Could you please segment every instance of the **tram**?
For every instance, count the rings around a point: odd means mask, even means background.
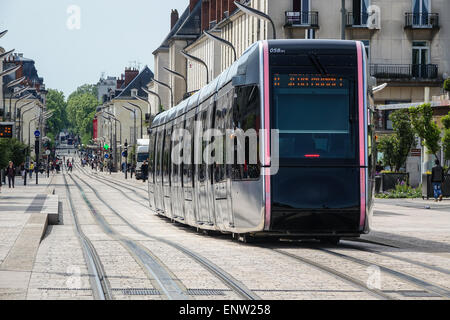
[[[369,106],[372,100],[364,45],[358,41],[314,40],[270,40],[256,42],[235,62],[219,76],[199,91],[175,107],[156,116],[149,131],[150,138],[149,155],[149,206],[158,213],[171,219],[201,229],[230,233],[240,238],[255,237],[303,237],[335,242],[342,237],[356,237],[369,232],[373,204],[375,163],[373,117]],[[240,143],[245,155],[240,162],[235,151],[238,144],[234,134],[237,130],[257,132],[257,139],[253,140],[246,136]],[[208,150],[208,143],[223,137],[223,150]],[[179,144],[183,144],[182,161],[174,160],[173,154]],[[222,158],[206,161],[205,153],[213,156],[220,153]],[[215,130],[214,138],[204,134],[211,129]],[[222,161],[227,154],[232,154],[231,161]],[[257,153],[257,161],[250,162],[253,154]],[[257,152],[249,150],[256,142]],[[203,155],[200,159],[195,159],[198,154]]]

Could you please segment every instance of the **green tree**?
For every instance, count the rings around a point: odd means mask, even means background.
[[[446,79],[444,82],[443,88],[448,92],[450,92],[450,79]]]
[[[384,164],[389,166],[398,172],[405,164],[409,153],[415,139],[415,135],[411,125],[411,121],[407,110],[405,109],[393,112],[389,117],[392,122],[394,133],[391,135],[381,138],[377,149],[384,153]]]
[[[96,94],[96,89],[94,85],[83,85],[70,95],[67,102],[67,117],[70,125],[69,127],[70,131],[82,137],[82,144],[88,144],[92,137],[93,131],[92,122],[96,113],[96,109],[99,104]]]
[[[442,141],[444,152],[444,158],[446,161],[450,161],[450,111],[449,114],[443,117],[442,119],[442,123],[444,127],[444,135]]]
[[[62,130],[62,129],[67,128],[68,124],[67,113],[67,104],[65,100],[63,92],[58,91],[53,89],[49,89],[47,96],[47,110],[52,110],[54,115],[46,121],[49,127],[49,132],[51,132],[54,137],[58,135]]]
[[[9,161],[13,162],[15,166],[18,166],[24,162],[25,162],[27,146],[15,138],[9,139],[0,139],[0,168],[3,169],[8,165]]]
[[[10,149],[9,147],[10,139],[6,139],[2,138],[0,140],[0,169],[3,169],[7,167],[9,159],[10,159]]]
[[[432,119],[433,113],[431,104],[427,103],[416,107],[411,107],[409,110],[414,131],[420,137],[422,141],[422,145],[426,146],[429,154],[434,154],[437,158],[437,154],[440,149],[440,144],[441,136],[440,138],[441,131],[437,125]]]

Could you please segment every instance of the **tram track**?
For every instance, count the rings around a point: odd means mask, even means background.
[[[260,300],[260,297],[242,283],[227,272],[206,258],[195,252],[177,243],[160,237],[150,235],[130,222],[126,219],[106,202],[93,187],[80,177],[76,175],[73,175],[93,191],[96,197],[112,212],[123,222],[137,233],[152,240],[158,241],[167,245],[183,253],[198,263],[211,273],[214,276],[219,279],[228,287],[240,297],[247,300]],[[118,191],[123,195],[130,200],[140,204],[140,202],[130,197],[120,189],[107,184],[99,178],[89,177]],[[146,209],[150,210],[147,206]],[[88,175],[84,172],[85,175]]]
[[[382,271],[425,291],[444,298],[450,298],[450,291],[439,286],[397,270],[364,260],[322,248],[312,247],[311,249],[319,250],[354,263],[365,266],[377,266]],[[278,253],[304,263],[336,277],[379,299],[391,300],[396,298],[378,289],[369,289],[365,283],[355,278],[312,260],[307,258],[278,249],[271,249]],[[354,246],[350,246],[355,249],[401,261],[431,270],[444,273],[449,274],[450,270],[445,269],[433,266],[417,261],[388,254],[365,248],[361,248]],[[135,200],[119,189],[110,185],[100,177],[91,177],[94,179],[119,191],[130,200],[142,205],[139,201]],[[131,188],[125,187],[136,194],[140,199],[149,200]],[[112,183],[116,185],[121,186],[119,183]],[[383,245],[377,242],[372,244]],[[393,250],[397,247],[390,246]]]
[[[63,178],[65,183],[67,199],[69,203],[70,212],[74,222],[76,233],[81,243],[83,252],[89,273],[94,278],[90,277],[89,278],[94,295],[94,299],[101,300],[111,300],[113,296],[109,283],[108,283],[104,269],[100,259],[92,243],[82,230],[81,226],[78,219],[78,214],[75,208],[65,174],[63,172]]]
[[[165,265],[162,264],[157,257],[146,248],[135,241],[132,240],[115,231],[100,213],[100,212],[87,197],[83,187],[73,178],[73,174],[69,174],[69,176],[79,191],[88,208],[97,223],[105,233],[120,243],[123,247],[127,249],[130,253],[139,263],[147,274],[149,279],[156,279],[154,285],[167,299],[174,300],[187,300],[191,298],[186,293],[187,290],[181,285],[179,280],[174,277]]]

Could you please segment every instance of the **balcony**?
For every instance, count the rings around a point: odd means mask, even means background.
[[[420,13],[405,13],[405,29],[438,29],[439,27],[439,14],[435,13],[422,14]]]
[[[434,64],[370,64],[370,74],[378,79],[387,79],[395,81],[407,81],[430,80],[436,80],[438,77],[438,66]]]
[[[368,28],[368,26],[367,21],[368,23],[369,14],[365,13],[358,13],[348,12],[346,15],[346,27],[351,28]]]
[[[299,12],[289,11],[285,13],[286,17],[286,20],[285,27],[296,28],[303,28],[307,29],[312,28],[319,28],[318,19],[319,21],[318,12],[314,11],[304,12]]]

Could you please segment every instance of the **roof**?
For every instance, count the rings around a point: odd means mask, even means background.
[[[145,66],[139,74],[129,83],[127,87],[122,90],[119,95],[116,96],[115,99],[128,97],[127,98],[131,97],[131,90],[133,89],[137,89],[138,91],[137,95],[141,97],[147,97],[147,95],[141,88],[146,86],[154,77],[154,75],[152,71],[147,67],[149,66]]]
[[[169,47],[170,40],[174,38],[182,39],[187,38],[196,39],[201,33],[201,5],[202,1],[199,1],[195,6],[191,13],[188,6],[169,33],[162,43],[153,53],[154,54],[161,50],[167,50]]]

